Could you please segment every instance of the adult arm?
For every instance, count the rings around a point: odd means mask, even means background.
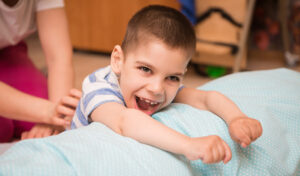
[[[48,95],[51,102],[58,103],[61,98],[65,95],[67,95],[69,90],[73,87],[74,77],[72,62],[72,49],[69,37],[68,30],[66,15],[63,7],[39,11],[37,13],[37,24],[39,36],[46,60],[48,68]],[[30,131],[22,135],[22,139],[41,137],[44,137],[56,134],[64,130],[63,128],[58,128],[54,126],[42,124],[36,124]]]
[[[39,36],[41,43],[45,56],[48,68],[48,92],[50,101],[57,103],[63,96],[68,94],[69,90],[73,87],[74,77],[72,62],[72,49],[69,37],[67,21],[65,12],[63,8],[56,8],[54,9],[50,9],[37,12],[37,23]]]
[[[56,106],[54,103],[47,100],[26,94],[2,82],[0,82],[0,115],[11,119],[35,122],[52,124],[57,125],[65,125],[69,123],[63,119],[56,116]]]

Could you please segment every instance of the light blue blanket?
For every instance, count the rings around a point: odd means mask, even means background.
[[[229,145],[233,154],[232,160],[226,166],[222,163],[214,164],[204,164],[200,160],[191,162],[186,160],[183,156],[178,156],[147,145],[142,144],[132,139],[120,136],[101,124],[95,123],[79,129],[68,131],[56,136],[41,139],[27,140],[18,143],[0,157],[0,175],[92,175],[115,176],[128,175],[133,176],[164,175],[168,176],[211,175],[273,175],[300,175],[300,73],[285,69],[278,69],[267,71],[247,72],[229,75],[211,82],[199,88],[205,90],[217,90],[228,96],[249,116],[257,119],[263,124],[263,135],[256,141],[246,148],[242,148],[230,139],[226,124],[218,117],[209,112],[198,110],[186,105],[174,104],[160,113],[155,114],[154,118],[174,129],[189,136],[203,136],[215,134],[223,138]]]

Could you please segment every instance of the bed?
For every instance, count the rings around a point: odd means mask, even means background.
[[[0,156],[0,175],[98,175],[113,176],[128,175],[132,176],[139,175],[147,176],[156,175],[174,176],[211,175],[300,175],[300,73],[284,68],[271,70],[246,72],[228,75],[210,82],[198,88],[204,90],[215,90],[221,92],[233,100],[245,114],[259,120],[263,127],[263,134],[259,139],[246,148],[241,147],[231,140],[225,123],[218,117],[210,112],[198,110],[184,104],[174,104],[160,112],[153,115],[153,118],[182,133],[191,136],[218,135],[227,142],[233,152],[232,160],[227,164],[220,163],[214,164],[205,164],[200,161],[188,161],[182,156],[173,154],[119,135],[100,123],[93,123],[88,126],[74,130],[69,130],[58,135],[40,139],[25,140],[17,143]]]

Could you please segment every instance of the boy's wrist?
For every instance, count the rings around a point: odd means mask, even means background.
[[[233,122],[239,119],[247,118],[249,117],[245,116],[241,115],[242,116],[237,116],[227,119],[226,122],[228,126]]]
[[[183,140],[181,144],[181,146],[179,150],[179,154],[186,156],[188,155],[190,151],[190,147],[192,144],[191,145],[192,138],[188,136],[185,136],[183,139]]]

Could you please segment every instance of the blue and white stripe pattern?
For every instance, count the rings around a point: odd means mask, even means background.
[[[79,103],[71,125],[72,129],[88,125],[89,123],[89,117],[93,110],[102,104],[109,102],[116,102],[125,105],[125,104],[119,85],[117,76],[115,75],[110,66],[100,69],[89,75],[84,79],[82,87],[83,95]]]

